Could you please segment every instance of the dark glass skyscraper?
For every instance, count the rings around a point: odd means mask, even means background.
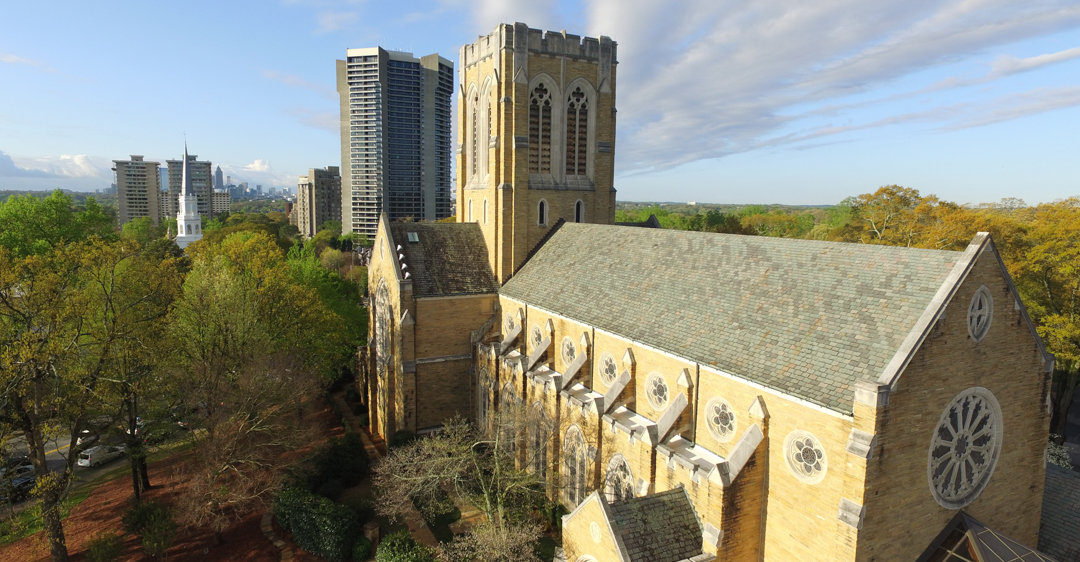
[[[386,212],[391,220],[408,217],[426,220],[436,220],[450,216],[450,195],[452,187],[451,108],[454,80],[452,62],[434,54],[418,58],[409,53],[376,48],[348,49],[346,61],[337,60],[337,83],[341,101],[342,199],[341,209],[343,232],[355,232],[374,237],[380,213]]]

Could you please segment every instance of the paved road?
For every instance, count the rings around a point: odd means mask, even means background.
[[[61,437],[54,440],[50,440],[46,445],[46,458],[48,467],[50,471],[57,471],[62,470],[65,466],[66,456],[69,452],[70,442],[66,437]],[[17,437],[11,440],[10,445],[11,452],[16,452],[19,454],[27,454],[27,449],[25,441],[22,437]]]

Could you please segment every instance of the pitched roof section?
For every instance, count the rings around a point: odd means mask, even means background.
[[[1038,548],[1042,551],[1063,560],[1080,559],[1080,500],[1080,473],[1048,463],[1046,467],[1046,477]]]
[[[920,557],[917,562],[969,562],[973,559],[979,562],[1056,562],[1054,559],[991,529],[961,510],[950,521],[934,541]]]
[[[394,223],[388,223],[394,243],[402,247],[397,252],[404,256],[401,260],[414,283],[414,295],[418,297],[430,297],[493,293],[498,292],[499,286],[490,268],[486,246],[479,225],[475,223]]]
[[[851,411],[856,381],[876,379],[893,357],[962,254],[954,252],[776,238],[568,223],[556,233],[502,289],[502,294],[613,333],[759,383],[845,414]]]
[[[674,489],[610,504],[611,520],[614,529],[621,535],[629,560],[635,562],[674,562],[689,559],[702,553],[702,528],[685,489],[680,486]]]

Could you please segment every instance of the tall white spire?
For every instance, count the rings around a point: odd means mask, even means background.
[[[201,217],[198,212],[198,197],[191,185],[191,177],[189,171],[189,158],[186,140],[182,165],[182,179],[180,192],[178,198],[177,226],[178,234],[175,240],[178,246],[182,248],[202,238],[201,225]]]

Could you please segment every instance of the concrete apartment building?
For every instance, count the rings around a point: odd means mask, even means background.
[[[197,161],[197,155],[187,155],[188,165],[188,172],[191,186],[198,198],[198,215],[209,218],[215,214],[212,209],[212,187],[213,175],[211,161]],[[178,212],[178,199],[183,181],[183,160],[167,160],[169,183],[169,187],[166,202],[167,215],[172,216]]]
[[[307,176],[299,176],[297,188],[297,201],[294,209],[295,217],[295,224],[303,236],[307,238],[313,237],[317,232],[320,225],[329,220],[339,220],[342,216],[341,210],[342,194],[342,184],[339,168],[335,166],[328,166],[324,169],[310,169]]]
[[[344,232],[358,232],[374,238],[380,214],[386,212],[391,220],[408,217],[426,220],[436,220],[450,216],[450,198],[452,186],[451,119],[451,98],[454,86],[453,63],[436,54],[415,58],[413,54],[375,48],[347,49],[347,60],[337,60],[337,84],[340,97],[342,167],[341,216]]]
[[[117,191],[119,220],[121,225],[125,224],[135,218],[150,217],[155,225],[159,225],[161,220],[161,212],[159,176],[159,162],[145,161],[142,155],[132,155],[130,160],[114,160],[115,183]]]
[[[231,208],[231,197],[227,190],[225,191],[214,191],[211,195],[211,211],[213,215],[221,215],[219,214],[230,212]]]

